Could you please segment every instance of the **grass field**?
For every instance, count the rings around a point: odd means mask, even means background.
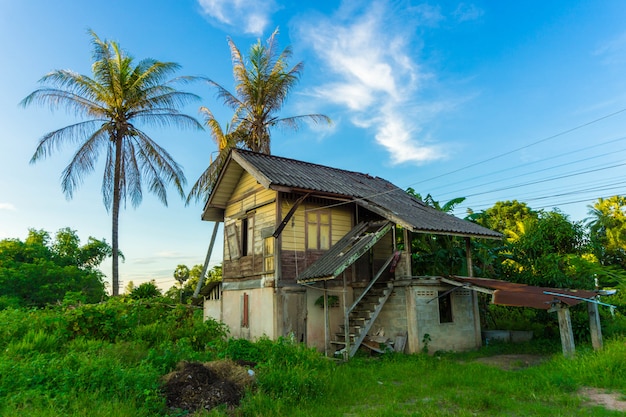
[[[583,393],[582,389],[592,388],[611,393],[616,401],[626,401],[626,337],[618,336],[605,340],[604,350],[596,352],[581,343],[574,358],[566,359],[561,355],[559,342],[540,340],[518,345],[494,344],[475,352],[406,355],[392,354],[373,357],[362,354],[345,363],[335,362],[287,339],[251,342],[228,338],[224,328],[214,322],[203,322],[200,312],[184,306],[128,301],[110,301],[101,305],[35,310],[0,310],[0,416],[139,417],[192,415],[185,410],[168,408],[162,391],[162,377],[183,361],[207,362],[219,359],[254,361],[256,385],[246,392],[238,408],[228,409],[224,406],[194,414],[198,416],[543,416],[621,416],[625,413],[593,404],[588,398],[598,393]]]

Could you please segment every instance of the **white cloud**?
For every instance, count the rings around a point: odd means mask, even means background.
[[[236,29],[242,28],[244,33],[250,34],[258,36],[262,35],[267,27],[270,23],[270,15],[278,8],[273,0],[197,0],[204,14],[205,14],[225,25],[231,26]]]
[[[452,14],[457,21],[462,22],[474,20],[478,19],[484,15],[484,11],[473,4],[460,3]]]
[[[352,124],[373,130],[376,141],[388,151],[393,163],[421,163],[446,157],[443,148],[426,143],[421,125],[443,108],[440,103],[419,103],[419,95],[423,82],[430,77],[418,64],[415,55],[419,50],[419,39],[414,38],[417,25],[434,24],[443,19],[438,8],[423,6],[402,10],[390,10],[387,3],[380,1],[375,3],[363,2],[359,10],[352,1],[349,7],[344,2],[337,14],[330,18],[316,16],[308,22],[299,22],[300,39],[312,47],[323,64],[319,71],[327,72],[328,82],[317,89],[314,96],[350,110]]]
[[[604,63],[608,65],[617,64],[623,63],[625,59],[624,57],[626,50],[626,32],[607,41],[601,45],[594,51],[594,55],[598,56],[602,59]]]
[[[17,211],[16,207],[13,204],[9,203],[0,203],[0,210],[15,211]]]

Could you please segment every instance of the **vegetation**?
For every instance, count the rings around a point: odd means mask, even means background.
[[[597,387],[626,394],[626,339],[620,337],[606,341],[604,350],[595,352],[586,347],[579,348],[576,358],[569,360],[558,354],[559,345],[540,341],[524,345],[491,344],[480,351],[463,354],[441,353],[431,356],[424,354],[408,355],[388,354],[377,357],[358,356],[349,363],[337,364],[288,338],[272,341],[263,338],[255,342],[229,338],[223,325],[211,320],[203,321],[200,310],[159,298],[134,300],[129,297],[117,297],[100,304],[55,306],[45,309],[7,309],[0,311],[0,416],[28,416],[184,416],[185,410],[167,408],[163,391],[163,377],[183,361],[206,362],[225,358],[250,364],[254,370],[256,383],[246,394],[240,406],[232,411],[223,406],[194,415],[232,416],[423,415],[447,416],[466,415],[553,415],[556,409],[560,415],[621,415],[602,408],[584,404],[576,390],[583,387]],[[477,357],[520,352],[543,356],[545,362],[535,367],[518,364],[519,370],[511,372],[477,362]]]
[[[248,56],[244,57],[233,41],[228,39],[232,59],[235,90],[234,94],[220,84],[210,79],[209,84],[217,89],[217,95],[234,113],[231,121],[224,130],[208,108],[202,106],[201,111],[220,152],[215,165],[209,166],[193,186],[188,199],[205,197],[213,184],[217,173],[230,149],[239,146],[257,152],[270,154],[270,129],[274,127],[283,127],[297,129],[301,123],[308,120],[317,123],[323,122],[330,123],[330,117],[320,114],[311,114],[283,117],[278,115],[291,91],[298,82],[304,67],[302,61],[290,68],[288,61],[292,53],[290,46],[279,52],[277,39],[278,29],[272,33],[265,46],[259,41],[251,47]]]
[[[546,287],[586,289],[603,288],[620,288],[619,294],[603,301],[618,306],[615,316],[608,309],[600,308],[606,335],[623,334],[626,324],[624,313],[626,309],[626,270],[623,261],[626,250],[626,199],[617,196],[607,199],[599,199],[590,209],[590,216],[586,225],[581,222],[573,222],[564,214],[556,209],[551,211],[537,211],[518,201],[497,202],[494,206],[480,213],[471,212],[466,219],[503,233],[503,241],[488,241],[476,239],[471,242],[474,276],[507,280],[513,282]],[[412,236],[413,270],[414,275],[468,275],[465,255],[465,242],[458,237],[423,235],[417,234]],[[536,336],[558,337],[558,325],[556,316],[541,310],[491,305],[489,297],[481,297],[481,317],[485,329],[533,330]],[[575,336],[580,342],[589,340],[588,319],[585,304],[572,308],[572,317]],[[439,210],[451,212],[462,198],[441,204],[430,195],[423,198],[412,189],[406,191],[421,199],[427,204]]]
[[[49,304],[60,303],[66,300],[93,303],[105,299],[106,295],[102,272],[97,269],[104,259],[111,255],[111,248],[106,242],[90,237],[87,244],[81,245],[76,231],[66,228],[58,231],[53,240],[47,231],[31,229],[25,241],[17,239],[7,239],[0,241],[0,309],[24,307],[42,307]]]
[[[94,32],[90,32],[93,45],[92,77],[65,70],[56,70],[44,76],[40,82],[46,86],[33,92],[22,101],[22,105],[47,104],[53,109],[63,106],[69,111],[86,118],[81,121],[46,134],[41,139],[31,161],[36,162],[46,157],[64,143],[79,143],[79,147],[62,175],[62,190],[69,199],[83,181],[84,175],[93,171],[101,151],[107,152],[102,187],[104,206],[112,212],[112,295],[119,295],[119,255],[118,232],[120,204],[129,197],[133,206],[138,206],[142,199],[142,183],[148,183],[148,189],[167,205],[166,188],[172,184],[182,197],[186,180],[181,166],[176,163],[169,153],[137,126],[142,123],[160,127],[172,126],[202,128],[195,119],[179,112],[178,108],[198,96],[176,90],[168,79],[180,66],[175,63],[145,59],[135,64],[132,57],[120,49],[117,43],[100,39]]]

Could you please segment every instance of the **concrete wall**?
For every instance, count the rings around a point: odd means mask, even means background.
[[[470,290],[461,289],[451,292],[453,322],[449,323],[439,323],[439,309],[438,300],[432,300],[438,296],[438,291],[447,291],[452,287],[437,285],[414,285],[407,288],[409,302],[411,306],[407,309],[410,314],[415,314],[415,320],[416,330],[413,336],[413,351],[420,351],[424,345],[424,335],[429,334],[428,351],[432,353],[438,350],[457,351],[470,350],[478,347],[477,342],[481,338],[476,333],[476,321],[480,319],[475,316],[474,299]]]
[[[270,287],[239,290],[224,290],[222,294],[222,312],[223,322],[229,327],[231,336],[237,338],[244,338],[253,340],[263,336],[266,336],[273,339],[277,337],[274,327],[275,323],[274,308],[274,289]],[[248,327],[242,326],[244,306],[244,295],[248,296]]]
[[[210,294],[204,297],[203,310],[203,316],[204,320],[211,318],[217,321],[222,321],[222,312],[221,285],[217,285],[212,289]]]
[[[369,335],[374,335],[380,330],[384,332],[384,336],[392,340],[398,335],[405,335],[408,330],[408,325],[406,303],[406,287],[396,287],[383,307],[372,328]]]

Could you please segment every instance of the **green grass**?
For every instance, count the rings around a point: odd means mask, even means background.
[[[598,353],[584,345],[578,346],[575,359],[562,358],[558,341],[547,342],[539,340],[524,344],[493,344],[478,351],[463,353],[439,352],[434,356],[392,354],[374,357],[359,356],[347,363],[336,363],[289,339],[248,341],[227,338],[223,328],[215,322],[202,322],[200,312],[188,308],[128,301],[114,301],[96,306],[85,306],[70,310],[59,308],[44,310],[0,310],[0,416],[136,417],[161,416],[177,417],[187,415],[182,410],[168,410],[160,390],[161,378],[183,360],[206,361],[223,358],[256,361],[256,390],[248,392],[239,408],[232,410],[219,408],[197,416],[477,416],[618,416],[622,413],[588,405],[576,394],[581,387],[603,388],[626,396],[626,337],[620,336],[605,341],[605,348]],[[539,365],[512,371],[479,363],[476,358],[504,353],[525,353],[545,356],[546,360]]]

